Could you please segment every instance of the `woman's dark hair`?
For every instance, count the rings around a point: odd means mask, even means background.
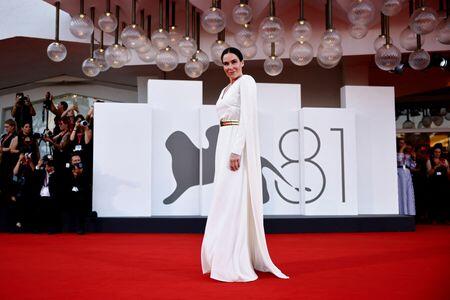
[[[234,54],[238,57],[239,61],[243,61],[243,55],[239,49],[233,47],[229,47],[222,52],[221,56],[221,60],[223,63],[223,59],[224,55],[229,53]]]
[[[75,121],[81,120],[81,121],[85,120],[85,118],[82,114],[78,114],[75,118]]]

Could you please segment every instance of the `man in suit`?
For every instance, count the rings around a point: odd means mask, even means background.
[[[45,230],[50,234],[57,232],[59,228],[60,218],[59,204],[58,200],[60,186],[59,185],[58,175],[55,170],[54,161],[52,155],[46,155],[37,163],[36,170],[34,173],[35,179],[34,181],[35,185],[34,193],[37,200],[38,212],[37,211],[38,222],[41,228]]]

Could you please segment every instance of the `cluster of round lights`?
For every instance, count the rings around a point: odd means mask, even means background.
[[[133,49],[141,61],[148,63],[155,62],[159,69],[166,72],[172,71],[177,67],[180,56],[186,58],[185,71],[190,78],[197,78],[209,68],[210,59],[204,51],[197,48],[197,43],[192,37],[184,36],[173,25],[168,32],[163,27],[153,31],[149,39],[143,30],[134,23],[124,28],[121,33],[122,44],[114,44],[104,49],[96,49],[92,57],[86,59],[82,65],[83,73],[91,77],[111,68],[121,68],[131,60]],[[232,20],[241,26],[234,36],[234,40],[246,59],[254,58],[257,52],[256,42],[259,35],[262,41],[262,50],[267,57],[264,63],[264,69],[267,74],[273,76],[279,75],[283,69],[283,63],[280,57],[285,51],[285,41],[283,37],[285,32],[283,21],[275,16],[269,16],[263,19],[259,26],[258,30],[250,23],[253,15],[252,9],[248,4],[240,3],[233,8]],[[403,49],[410,51],[409,64],[413,69],[422,70],[430,64],[430,55],[417,44],[417,35],[420,35],[421,45],[427,40],[424,36],[436,30],[436,38],[441,44],[450,45],[450,21],[447,17],[440,20],[436,11],[429,7],[422,6],[414,11],[409,20],[409,25],[400,33],[400,44]],[[289,58],[295,65],[304,66],[311,62],[314,56],[314,50],[309,41],[312,35],[312,28],[310,23],[304,19],[299,19],[292,26],[292,36],[295,41],[289,49]],[[368,29],[377,14],[372,0],[354,0],[349,6],[347,17],[350,24],[349,33],[354,39],[362,39],[367,35]],[[338,64],[343,54],[341,34],[331,27],[323,33],[317,52],[317,60],[319,65],[325,68],[333,68]],[[388,42],[385,35],[380,35],[374,42],[376,65],[383,70],[392,70],[401,63],[401,51],[393,44],[390,38]],[[201,15],[201,24],[204,30],[212,34],[216,34],[224,30],[227,24],[226,14],[219,8],[213,6]],[[69,30],[78,39],[88,39],[94,31],[93,20],[81,12],[71,18]],[[113,33],[118,25],[117,19],[111,12],[106,12],[98,18],[98,28],[107,33]],[[49,45],[47,49],[48,56],[52,61],[59,62],[63,61],[67,55],[67,48],[57,40]],[[403,0],[384,0],[380,11],[387,16],[394,16],[402,10]],[[211,60],[217,65],[222,66],[220,55],[229,45],[223,40],[218,39],[211,46]]]

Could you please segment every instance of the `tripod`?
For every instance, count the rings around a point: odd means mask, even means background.
[[[48,102],[51,101],[46,99],[43,104],[42,117],[42,122],[45,122],[45,128],[41,134],[40,133],[40,138],[38,143],[38,147],[40,147],[41,143],[44,141],[45,143],[45,153],[53,155],[52,151],[52,147],[51,147],[49,142],[44,140],[44,135],[45,137],[50,131],[48,126],[49,120],[49,114],[50,106]]]

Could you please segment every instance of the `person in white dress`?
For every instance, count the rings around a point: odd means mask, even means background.
[[[257,280],[258,276],[254,271],[270,272],[281,279],[289,278],[275,266],[270,257],[266,242],[263,223],[263,211],[262,180],[259,141],[257,113],[257,96],[255,79],[248,75],[243,75],[242,70],[244,63],[242,54],[237,48],[227,48],[222,54],[223,68],[231,83],[222,90],[216,105],[220,126],[215,159],[214,195],[209,212],[201,250],[201,261],[203,274],[210,273],[210,277],[216,280],[227,282],[244,282]]]

